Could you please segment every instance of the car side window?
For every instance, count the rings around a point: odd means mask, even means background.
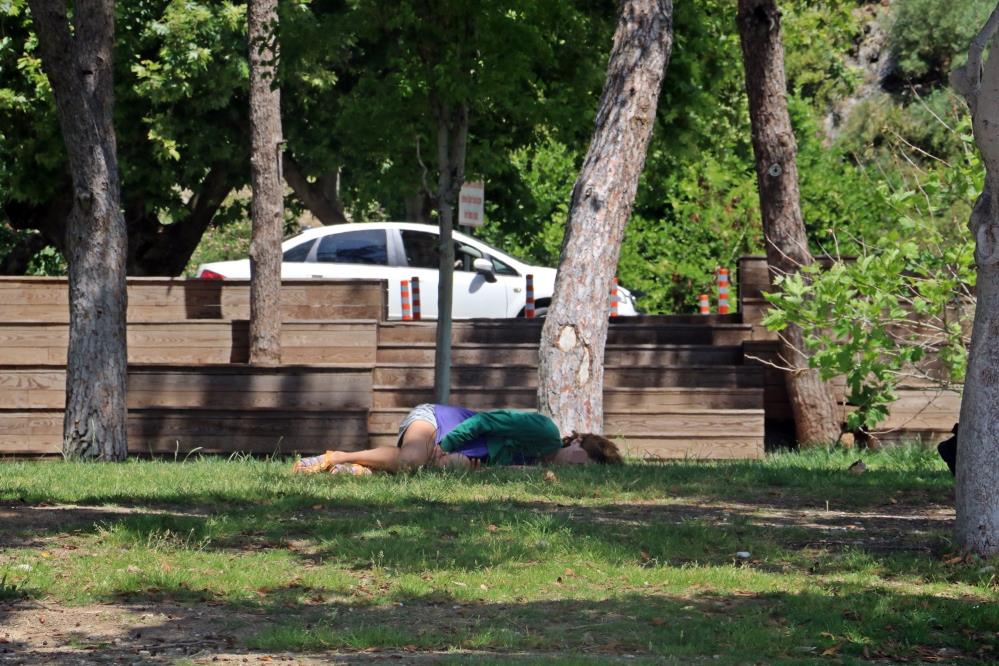
[[[439,269],[438,235],[419,231],[402,229],[401,232],[405,254],[408,266],[414,268]]]
[[[515,269],[494,257],[490,257],[494,268],[494,272],[498,275],[513,276],[518,276],[519,274]]]
[[[283,261],[288,262],[305,262],[315,242],[315,238],[306,242],[300,244],[284,252],[283,257]]]
[[[323,237],[317,250],[316,261],[324,263],[342,263],[376,265],[388,265],[388,255],[385,231],[379,228],[371,230],[359,230],[340,233],[334,233]]]
[[[484,257],[483,253],[477,249],[465,243],[455,242],[455,254],[456,260],[454,269],[469,272],[474,271],[473,264],[474,260],[480,258]]]
[[[401,232],[408,265],[411,267],[433,269],[439,269],[438,235],[419,231],[403,230]],[[455,270],[461,271],[472,272],[474,260],[485,256],[480,250],[467,244],[455,241]]]

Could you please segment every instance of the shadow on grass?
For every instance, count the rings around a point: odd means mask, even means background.
[[[646,566],[719,565],[732,563],[735,552],[750,550],[757,565],[764,571],[778,572],[789,566],[803,568],[808,558],[800,551],[863,553],[887,575],[920,574],[938,563],[926,555],[938,555],[947,548],[952,519],[949,511],[928,512],[923,508],[886,504],[875,511],[855,512],[826,511],[819,507],[791,509],[748,503],[675,502],[661,505],[627,501],[589,506],[518,500],[433,502],[413,497],[401,497],[392,504],[375,506],[361,500],[316,503],[316,496],[289,494],[273,505],[227,507],[208,514],[137,511],[127,507],[96,509],[85,507],[19,507],[16,511],[26,529],[0,533],[9,548],[57,548],[52,535],[99,535],[102,544],[126,550],[177,549],[232,554],[285,551],[304,564],[332,563],[350,570],[378,565],[400,573],[418,573],[442,568],[472,570],[519,562],[545,562],[553,556],[584,553],[598,561]],[[840,558],[845,572],[857,566]]]
[[[183,590],[166,590],[154,595],[131,595],[127,601],[116,598],[105,601],[138,614],[154,607],[166,614],[160,623],[143,627],[140,635],[124,626],[109,634],[91,635],[92,653],[106,659],[133,657],[140,649],[150,651],[150,658],[178,658],[178,643],[204,654],[219,652],[256,655],[284,652],[339,651],[347,661],[362,663],[397,655],[408,661],[485,661],[501,655],[506,663],[589,659],[602,663],[630,656],[655,662],[718,658],[712,663],[782,662],[817,663],[831,656],[859,659],[993,662],[999,648],[999,605],[968,599],[902,593],[897,590],[844,585],[832,593],[711,594],[695,591],[682,595],[626,591],[602,600],[568,599],[537,601],[490,602],[447,595],[397,596],[389,603],[374,605],[362,601],[314,601],[323,592],[295,586],[267,592],[255,613],[214,598],[208,604],[176,603]],[[14,664],[48,664],[59,659],[61,644],[53,640],[53,649],[26,643],[15,645]],[[29,601],[0,606],[0,625],[19,614],[35,612]],[[448,656],[442,651],[469,651]]]

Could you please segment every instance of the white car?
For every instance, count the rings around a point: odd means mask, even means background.
[[[282,243],[282,278],[380,279],[388,281],[388,314],[391,319],[401,319],[400,281],[419,277],[422,319],[437,319],[438,260],[438,226],[414,223],[390,222],[334,225],[310,229]],[[457,319],[478,318],[502,318],[523,316],[526,302],[526,275],[533,275],[536,315],[543,316],[553,293],[556,269],[527,264],[479,240],[454,231],[456,266],[454,274],[453,317]],[[221,279],[250,279],[250,259],[210,263],[199,266],[197,277]],[[635,315],[634,301],[630,292],[619,287],[619,316]]]

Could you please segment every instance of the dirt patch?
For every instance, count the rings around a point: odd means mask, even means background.
[[[492,651],[391,649],[370,648],[358,651],[333,651],[318,653],[269,652],[242,648],[246,639],[273,619],[261,614],[234,611],[231,607],[209,604],[184,605],[168,603],[146,604],[108,604],[73,607],[33,601],[0,602],[0,664],[14,666],[119,664],[148,665],[183,663],[234,665],[272,663],[290,663],[308,666],[339,664],[400,663],[431,664],[447,659],[495,658],[498,654]],[[540,657],[546,653],[517,652],[502,655],[515,658]]]
[[[180,660],[208,664],[289,663],[310,665],[370,663],[385,660],[397,662],[403,655],[408,662],[430,663],[439,660],[443,653],[378,650],[355,653],[331,653],[313,654],[264,652],[241,649],[241,643],[268,620],[264,616],[206,604],[192,606],[166,603],[133,605],[114,604],[71,607],[32,601],[0,603],[0,664],[15,666],[50,664],[172,664]]]

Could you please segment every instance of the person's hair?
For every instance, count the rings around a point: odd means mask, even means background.
[[[563,447],[569,446],[574,440],[578,439],[580,445],[594,462],[602,464],[622,464],[623,460],[617,445],[603,436],[591,433],[580,434],[573,431],[571,435],[562,438]]]

